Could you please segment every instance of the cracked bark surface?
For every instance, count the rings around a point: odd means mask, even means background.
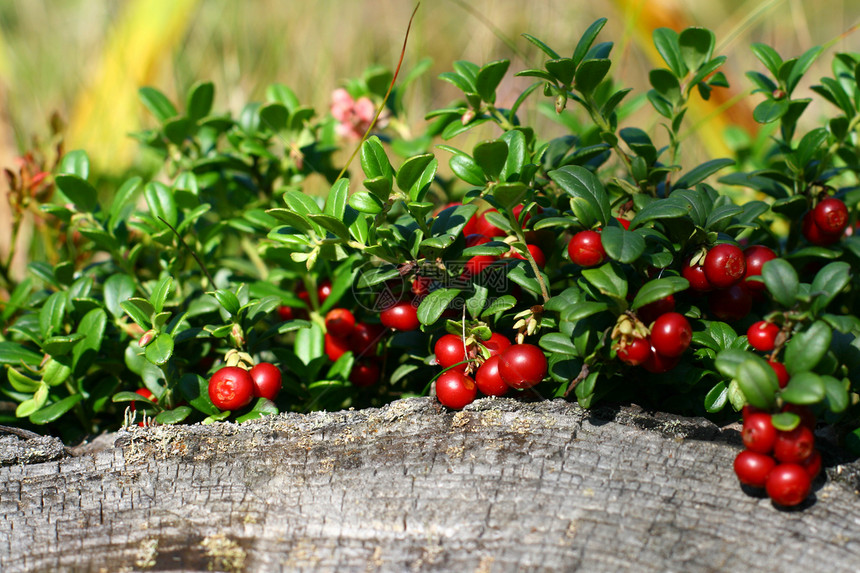
[[[730,468],[740,445],[736,430],[722,430],[704,420],[652,415],[633,408],[586,411],[564,400],[527,404],[505,399],[481,399],[459,413],[442,411],[431,398],[399,401],[381,409],[273,417],[247,423],[127,429],[102,440],[108,447],[82,450],[70,458],[56,445],[7,436],[0,438],[0,498],[0,569],[4,571],[494,571],[805,571],[854,572],[860,569],[860,512],[856,462],[832,465],[808,502],[797,511],[778,510],[767,499],[743,493]]]

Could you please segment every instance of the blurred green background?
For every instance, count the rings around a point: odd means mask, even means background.
[[[261,99],[268,83],[284,82],[319,113],[327,112],[331,91],[372,64],[395,67],[414,2],[403,0],[206,0],[3,0],[0,4],[0,166],[13,167],[15,158],[34,146],[34,136],[46,140],[53,113],[64,123],[65,149],[86,148],[97,172],[120,174],[136,162],[137,144],[127,136],[151,120],[136,96],[139,86],[154,85],[176,101],[194,81],[209,80],[216,82],[216,110],[230,109],[235,115],[248,100]],[[733,125],[752,136],[757,129],[749,117],[757,100],[743,74],[748,69],[762,69],[748,48],[751,42],[767,42],[785,57],[797,56],[811,46],[834,42],[807,77],[820,78],[834,51],[859,51],[860,36],[851,30],[860,20],[860,0],[717,0],[692,2],[679,0],[609,0],[605,2],[580,2],[569,0],[425,0],[416,14],[403,65],[404,75],[423,58],[432,58],[433,66],[407,92],[408,124],[417,132],[423,128],[425,111],[446,105],[455,95],[453,87],[435,78],[457,58],[482,64],[498,58],[512,58],[511,72],[542,64],[543,54],[519,36],[527,31],[562,53],[571,52],[581,32],[597,17],[610,19],[599,39],[615,41],[613,75],[640,95],[648,91],[647,70],[663,65],[651,44],[651,32],[662,25],[679,30],[696,24],[713,29],[718,40],[717,52],[730,58],[724,70],[733,87],[709,102],[692,106],[686,120],[691,140],[704,156],[726,155],[725,127]],[[509,78],[499,91],[500,106],[510,105],[529,80]],[[646,105],[636,123],[660,137],[659,121]],[[6,205],[0,201],[0,254],[8,252]],[[533,112],[527,120],[554,126],[551,120]],[[694,154],[684,156],[684,162],[702,159]],[[807,116],[813,118],[826,110],[810,110]]]

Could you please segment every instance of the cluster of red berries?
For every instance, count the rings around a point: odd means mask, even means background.
[[[763,245],[755,245],[742,249],[738,246],[726,242],[715,246],[708,250],[702,261],[693,262],[689,259],[683,266],[681,275],[689,281],[691,290],[697,293],[706,293],[708,297],[708,305],[712,314],[719,319],[728,322],[740,321],[750,313],[755,297],[761,296],[765,288],[764,282],[747,280],[752,277],[761,275],[763,264],[778,257],[773,250]]]
[[[640,366],[652,373],[664,373],[674,368],[692,341],[692,328],[687,318],[674,310],[674,298],[670,296],[645,306],[639,311],[638,316],[643,323],[648,323],[654,309],[664,309],[652,322],[647,336],[634,335],[622,336],[615,346],[617,357],[627,365]]]
[[[345,308],[336,308],[329,311],[325,318],[326,333],[324,339],[324,349],[329,359],[335,361],[348,351],[352,351],[356,359],[349,376],[351,383],[359,387],[366,387],[374,385],[379,380],[381,369],[378,352],[378,344],[384,334],[384,328],[378,324],[357,322],[353,313]]]
[[[246,406],[255,398],[266,398],[273,401],[282,388],[282,375],[279,369],[271,363],[261,362],[253,366],[250,370],[237,366],[225,366],[216,371],[209,380],[208,389],[209,396],[213,404],[220,410],[237,410]]]
[[[453,409],[461,409],[475,400],[478,391],[488,396],[503,396],[510,388],[525,389],[535,386],[546,376],[548,368],[547,360],[541,348],[531,344],[511,344],[509,339],[498,333],[492,333],[489,339],[469,344],[461,336],[446,334],[439,338],[434,347],[436,363],[447,369],[436,380],[436,395],[441,404]],[[469,374],[475,364],[479,364],[473,378]]]
[[[771,414],[748,406],[744,408],[742,436],[745,449],[738,454],[734,462],[734,470],[741,483],[754,488],[763,488],[774,503],[783,506],[794,506],[803,502],[810,493],[813,481],[821,471],[822,463],[820,453],[816,450],[814,437],[815,417],[808,408],[787,404],[783,410],[795,413],[800,417],[800,423],[792,430],[779,430],[774,427]]]
[[[840,198],[828,197],[818,202],[816,206],[805,214],[802,220],[801,231],[805,238],[812,244],[822,246],[830,245],[839,241],[849,224],[849,213],[845,204]]]
[[[777,340],[782,329],[776,324],[762,320],[754,323],[747,329],[747,336],[750,346],[759,351],[767,353],[772,351],[776,348]],[[778,382],[780,388],[785,388],[789,380],[789,375],[784,364],[775,360],[769,358],[768,362],[776,374]]]

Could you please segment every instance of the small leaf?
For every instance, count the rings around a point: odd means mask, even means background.
[[[788,384],[783,390],[781,394],[782,398],[789,403],[803,405],[816,404],[825,398],[825,383],[819,375],[812,372],[804,372],[793,373]]]
[[[625,230],[623,228],[614,226],[607,226],[602,230],[601,237],[601,243],[606,252],[609,257],[622,263],[632,263],[640,257],[646,248],[645,239],[638,233]]]
[[[539,342],[539,346],[550,353],[577,356],[579,353],[569,337],[559,332],[549,333],[541,337]]]
[[[691,188],[725,167],[736,164],[734,160],[725,158],[708,161],[699,165],[680,177],[677,182],[673,185],[673,189],[678,189]]]
[[[704,401],[705,409],[710,413],[720,412],[728,402],[728,387],[724,381],[719,381],[706,395]]]
[[[681,56],[688,70],[696,70],[703,64],[710,59],[713,51],[715,41],[713,32],[705,28],[699,27],[691,27],[682,31],[679,36],[679,43]]]
[[[74,394],[47,406],[42,408],[35,412],[29,415],[29,421],[34,424],[41,425],[47,424],[55,421],[69,411],[83,399],[83,394]]]
[[[775,402],[775,396],[778,389],[778,384],[774,370],[761,357],[746,358],[738,367],[738,375],[736,379],[742,392],[749,403],[755,407],[770,410]]]
[[[846,410],[850,403],[850,397],[845,383],[831,376],[824,375],[820,377],[824,384],[825,394],[825,401],[829,410],[835,413],[840,413]]]
[[[762,268],[762,277],[769,292],[780,305],[786,308],[791,308],[795,305],[799,284],[799,280],[796,272],[792,265],[783,259],[773,259],[765,263]]]
[[[488,103],[494,103],[496,96],[496,89],[506,73],[510,64],[509,60],[505,59],[492,62],[485,65],[479,70],[475,79],[475,86],[478,94],[482,100]]]
[[[589,51],[593,43],[608,20],[605,18],[599,18],[588,27],[578,41],[573,53],[572,58],[575,65],[579,65]],[[559,55],[550,56],[557,60]]]
[[[85,150],[73,150],[64,154],[57,169],[57,174],[73,175],[84,180],[88,179],[90,167],[88,155]]]
[[[793,380],[796,374],[813,370],[828,351],[832,338],[832,329],[824,322],[819,320],[810,325],[807,330],[793,334],[786,347],[784,363]]]
[[[152,363],[158,366],[161,366],[167,363],[173,355],[174,345],[173,337],[165,332],[163,332],[157,336],[153,342],[146,346],[145,357]]]
[[[61,330],[65,320],[65,314],[68,303],[68,297],[66,292],[60,291],[52,294],[45,302],[40,311],[39,318],[40,332],[43,339],[48,338],[53,333]]]
[[[241,307],[241,304],[237,296],[232,291],[224,289],[219,289],[217,291],[210,293],[218,302],[231,316],[235,316],[239,311]]]
[[[478,187],[483,187],[487,181],[483,171],[476,161],[466,154],[455,154],[449,161],[449,165],[454,174],[465,182]]]
[[[676,293],[681,292],[689,288],[689,281],[682,277],[673,276],[653,280],[646,283],[639,289],[631,305],[631,309],[635,310],[654,301],[660,300]],[[609,229],[608,227],[604,232]]]
[[[191,414],[192,410],[190,406],[179,406],[171,410],[164,410],[158,413],[155,417],[155,421],[159,424],[174,424],[179,423],[186,419]]]
[[[210,114],[214,98],[214,84],[211,82],[198,82],[191,88],[187,97],[186,109],[186,113],[189,118],[193,120],[201,119]]]
[[[157,89],[147,86],[139,89],[138,94],[143,103],[159,121],[164,122],[178,114],[177,110],[165,95]]]
[[[592,59],[582,62],[578,67],[575,74],[575,86],[577,90],[584,94],[591,94],[597,87],[607,74],[611,66],[611,60],[607,59]]]
[[[438,321],[442,314],[451,302],[461,293],[460,289],[446,288],[442,288],[432,292],[423,299],[420,304],[417,312],[419,321],[424,325],[430,325]]]
[[[96,189],[85,180],[75,175],[56,175],[54,180],[60,191],[74,203],[78,211],[88,213],[95,211],[98,205],[98,197]]]
[[[361,213],[367,213],[373,215],[380,213],[382,211],[383,205],[379,198],[372,194],[367,192],[356,192],[349,197],[349,206]]]
[[[343,178],[337,181],[330,189],[324,208],[324,213],[338,219],[343,220],[348,201],[349,191],[349,179]]]
[[[435,157],[431,154],[423,154],[408,158],[397,172],[396,181],[398,188],[405,192],[409,192],[413,186],[422,176],[425,170]]]
[[[178,211],[173,192],[168,186],[156,181],[147,184],[144,188],[144,196],[152,216],[157,219],[162,219],[172,226],[176,226],[178,218]]]
[[[682,57],[679,42],[679,36],[677,32],[668,28],[659,28],[653,31],[653,41],[658,51],[665,61],[676,78],[682,78],[686,75],[687,70]]]
[[[5,364],[17,366],[24,364],[32,366],[38,366],[42,359],[42,354],[37,353],[25,348],[16,342],[6,341],[0,341],[0,364]]]
[[[170,276],[165,276],[157,283],[153,289],[150,301],[155,313],[159,313],[163,310],[166,299],[173,287],[173,278]]]
[[[769,96],[767,99],[759,103],[753,110],[753,117],[756,122],[764,124],[771,123],[780,119],[789,111],[789,102],[786,98],[775,100]]]
[[[208,381],[203,377],[199,375],[191,373],[185,373],[180,380],[179,388],[183,396],[191,406],[203,413],[210,416],[218,415],[220,412],[212,403],[208,395]]]
[[[502,140],[480,142],[473,150],[474,162],[479,166],[488,179],[498,181],[507,159],[508,149],[507,143]]]
[[[392,167],[381,143],[377,136],[371,136],[362,144],[360,156],[360,162],[363,170],[367,178],[384,177],[388,179],[393,179],[394,171]]]
[[[586,269],[582,271],[582,276],[602,293],[606,295],[622,301],[626,298],[628,285],[624,275],[617,270],[614,264],[610,262],[602,265],[596,268]]]
[[[797,427],[801,421],[799,416],[792,412],[780,412],[782,413],[772,414],[771,418],[771,422],[775,429],[782,431],[790,431]]]
[[[549,176],[554,181],[566,192],[573,197],[585,199],[598,215],[598,221],[603,227],[611,217],[611,210],[608,196],[599,178],[592,172],[580,166],[571,165],[549,172]]]
[[[531,35],[523,32],[522,36],[540,49],[549,57],[553,59],[557,59],[561,56],[544,43],[542,41]]]
[[[811,285],[810,291],[813,298],[812,311],[817,314],[824,310],[835,297],[847,286],[850,281],[850,265],[845,262],[833,262],[828,264],[818,271]]]

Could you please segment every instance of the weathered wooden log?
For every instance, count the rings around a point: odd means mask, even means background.
[[[110,437],[116,444],[67,456],[61,448],[5,436],[0,443],[0,476],[0,571],[23,571],[412,571],[750,571],[855,572],[860,570],[860,504],[857,495],[857,463],[831,465],[808,502],[796,510],[778,510],[767,498],[750,496],[740,488],[730,466],[740,445],[736,429],[723,430],[704,420],[653,415],[630,408],[589,412],[563,400],[528,404],[505,399],[481,399],[462,412],[445,412],[430,398],[402,400],[380,409],[272,417],[248,423],[141,428],[131,427]]]

